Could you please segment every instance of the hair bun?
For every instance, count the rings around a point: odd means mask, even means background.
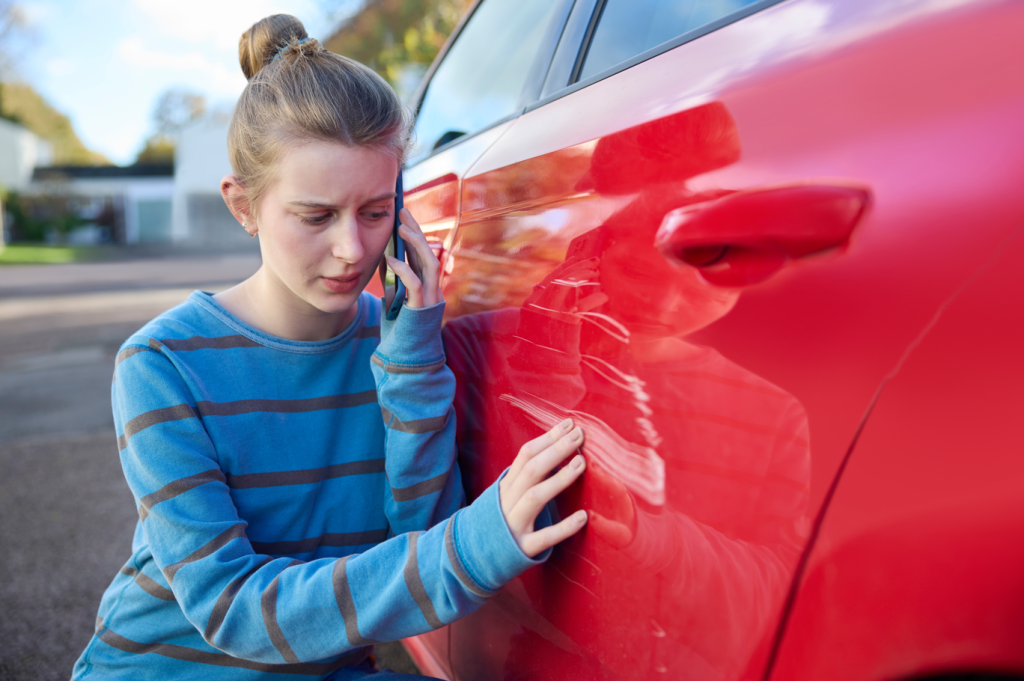
[[[239,60],[243,73],[247,79],[251,79],[264,67],[273,61],[278,52],[289,46],[297,47],[299,41],[308,39],[308,35],[301,21],[292,15],[276,14],[260,20],[242,34],[239,43]]]

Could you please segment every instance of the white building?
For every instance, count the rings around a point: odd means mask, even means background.
[[[23,126],[4,119],[0,119],[0,187],[15,190],[22,190],[28,186],[31,181],[34,167],[51,165],[53,159],[53,149],[50,143],[42,139]]]
[[[91,222],[69,236],[72,242],[167,243],[220,250],[258,249],[258,242],[250,239],[225,206],[219,190],[221,178],[232,172],[227,154],[228,117],[215,115],[193,122],[183,129],[177,142],[174,164],[144,164],[129,166],[52,166],[52,146],[21,126],[0,119],[0,185],[18,191],[27,199],[51,196],[72,197],[78,216]]]
[[[182,130],[176,144],[172,228],[172,235],[175,242],[219,248],[256,248],[256,241],[250,239],[228,210],[220,193],[220,179],[232,172],[227,153],[227,136],[229,121],[226,116],[212,116],[191,123]]]
[[[80,200],[79,216],[90,220],[98,218],[105,211],[112,211],[107,217],[108,227],[112,232],[107,237],[118,243],[160,243],[171,241],[172,200],[174,193],[173,165],[167,164],[147,164],[123,167],[115,166],[53,166],[36,168],[32,176],[33,181],[23,194],[75,196]]]

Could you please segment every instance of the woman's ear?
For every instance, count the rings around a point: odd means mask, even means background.
[[[255,220],[252,216],[249,203],[244,190],[237,176],[233,175],[226,175],[220,182],[221,194],[229,210],[252,238],[259,231]]]

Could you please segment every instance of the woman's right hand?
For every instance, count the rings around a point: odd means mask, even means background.
[[[580,427],[574,428],[572,419],[567,419],[543,435],[525,444],[500,483],[499,490],[503,515],[520,549],[531,558],[578,532],[587,522],[587,511],[579,510],[555,525],[534,530],[535,519],[547,503],[568,487],[584,472],[586,465],[584,457],[579,453],[555,474],[549,477],[549,472],[582,447],[584,436]]]

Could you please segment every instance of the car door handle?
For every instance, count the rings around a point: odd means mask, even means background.
[[[702,277],[711,284],[727,287],[741,287],[758,283],[773,275],[789,262],[813,254],[846,247],[854,230],[863,218],[871,201],[871,189],[859,185],[810,183],[769,187],[736,192],[708,201],[678,208],[667,213],[656,235],[655,246],[669,260],[698,268]]]

